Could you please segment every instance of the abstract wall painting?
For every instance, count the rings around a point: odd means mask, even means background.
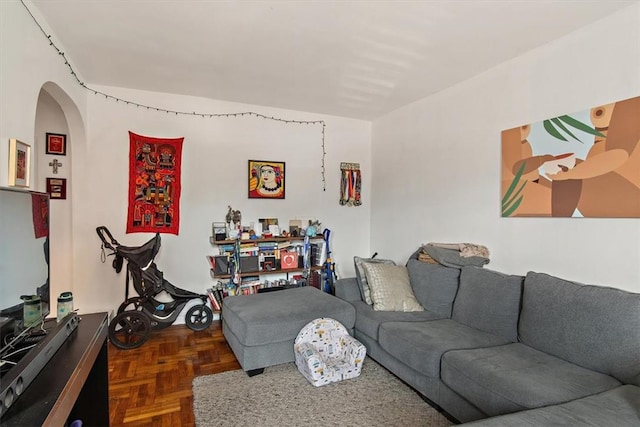
[[[576,217],[599,218],[640,218],[640,97],[628,99],[594,107],[574,114],[564,115],[502,131],[501,211],[503,217]]]

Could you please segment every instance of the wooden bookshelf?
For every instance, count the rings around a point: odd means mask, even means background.
[[[256,247],[261,243],[275,243],[290,242],[295,246],[300,246],[305,239],[305,236],[271,237],[267,238],[263,237],[256,239],[233,239],[217,240],[212,236],[210,236],[210,243],[215,246],[234,245],[238,243],[241,245],[256,245]],[[241,272],[239,276],[244,277],[280,274],[286,274],[288,279],[290,273],[297,273],[305,271],[301,266],[296,268],[283,268],[268,270],[262,270]],[[231,274],[215,274],[213,267],[210,270],[211,277],[215,279],[231,279]],[[309,237],[309,241],[323,241],[323,235],[317,235],[314,237]],[[324,269],[322,265],[314,265],[309,268],[312,271]],[[286,248],[277,250],[287,250]]]

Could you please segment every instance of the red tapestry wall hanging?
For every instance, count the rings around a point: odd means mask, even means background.
[[[49,202],[47,194],[41,194],[31,193],[32,199],[32,214],[35,238],[38,239],[49,235]]]
[[[181,163],[181,157],[183,138],[166,139],[142,136],[129,131],[130,140],[129,177],[129,201],[126,233],[145,232],[178,234],[179,228],[179,221]]]

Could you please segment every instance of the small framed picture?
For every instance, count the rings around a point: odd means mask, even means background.
[[[9,150],[9,185],[17,187],[29,187],[30,176],[31,146],[16,139],[10,139]]]
[[[50,196],[50,199],[62,199],[60,200],[66,199],[66,178],[46,178],[46,184],[47,192]]]
[[[285,162],[253,160],[249,160],[248,165],[248,198],[253,199],[285,199]]]
[[[259,223],[261,226],[261,233],[263,236],[266,235],[270,237],[274,237],[279,235],[279,231],[278,220],[277,218],[260,218]],[[278,234],[274,234],[274,232],[277,233]]]
[[[66,156],[66,135],[62,134],[50,133],[46,133],[46,154],[49,154]]]
[[[295,237],[300,236],[302,227],[302,221],[300,220],[290,220],[289,223],[289,232],[291,236]]]

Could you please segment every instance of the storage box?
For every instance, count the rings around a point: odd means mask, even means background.
[[[253,272],[259,272],[259,261],[258,256],[240,256],[240,273]]]
[[[220,255],[214,257],[214,274],[216,275],[220,275],[229,274],[229,257],[226,255]]]
[[[297,252],[289,251],[282,251],[280,254],[280,259],[281,269],[293,269],[298,268],[298,256]]]

